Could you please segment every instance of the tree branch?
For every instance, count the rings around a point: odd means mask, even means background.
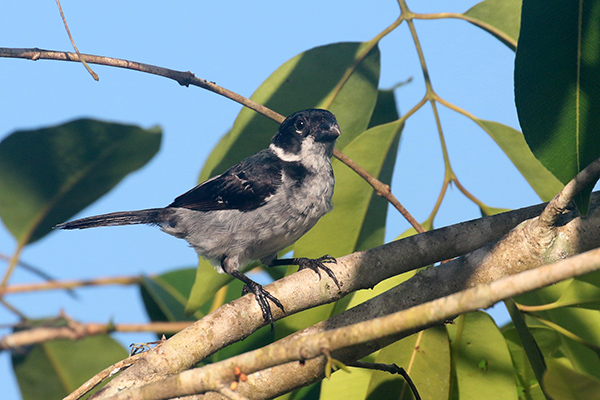
[[[548,231],[533,228],[538,223],[536,218],[520,224],[501,239],[485,245],[478,243],[477,250],[437,267],[421,271],[412,278],[385,293],[316,325],[284,338],[281,343],[306,335],[343,327],[393,313],[482,284],[488,284],[502,278],[547,264],[600,246],[600,209],[596,194],[587,218],[581,219],[575,210],[561,215],[560,225],[550,230],[555,240],[548,240]],[[449,248],[439,248],[432,238],[440,234],[441,229],[415,236],[363,252],[359,252],[339,259],[332,269],[342,284],[340,292],[326,280],[314,285],[314,276],[301,271],[269,285],[269,291],[282,301],[289,314],[299,311],[305,306],[310,307],[332,301],[351,291],[367,288],[388,277],[441,260],[455,257]],[[262,322],[258,308],[251,299],[246,296],[222,307],[168,341],[162,347],[164,354],[159,358],[147,357],[148,365],[140,363],[112,381],[120,388],[136,386],[175,373],[173,360],[169,361],[164,357],[170,355],[178,360],[176,368],[186,369],[209,354],[230,343],[232,336],[244,338],[256,329]],[[299,370],[289,363],[261,373],[261,378],[266,384],[263,390],[279,390],[283,393],[313,382],[321,378],[322,361],[308,362]],[[335,357],[343,361],[355,361],[411,332],[404,333],[349,348]],[[183,344],[193,341],[195,337],[214,337],[215,341],[202,349],[186,347],[186,354],[174,354]],[[442,239],[459,246],[464,243],[458,236]],[[108,384],[104,392],[97,395],[106,396],[117,392]],[[490,223],[496,217],[514,214],[515,211],[479,220]],[[232,326],[243,327],[241,331],[231,330]],[[221,332],[218,321],[228,329]],[[431,260],[442,253],[447,253],[437,260]],[[276,310],[276,319],[282,316],[280,311]],[[225,321],[236,321],[235,325]],[[289,292],[282,291],[287,286]]]
[[[157,322],[138,324],[124,324],[82,323],[71,319],[65,316],[60,317],[67,322],[62,326],[42,326],[18,331],[14,333],[3,336],[0,340],[0,351],[14,349],[37,344],[52,340],[60,339],[77,340],[85,337],[113,332],[152,332],[170,334],[179,332],[189,326],[193,322]]]
[[[333,301],[352,291],[373,287],[376,283],[391,276],[470,252],[498,239],[522,221],[540,214],[546,205],[540,205],[463,223],[414,236],[362,252],[339,258],[337,263],[330,266],[342,284],[341,291],[326,278],[315,283],[315,276],[308,271],[301,271],[273,283],[266,288],[283,303],[288,315],[321,304]],[[114,394],[116,388],[122,388],[152,381],[158,377],[172,374],[188,368],[221,348],[248,336],[264,324],[260,310],[252,297],[246,296],[226,304],[185,330],[175,335],[162,345],[161,357],[151,355],[116,378],[106,387],[106,395]],[[411,279],[413,287],[400,287],[394,291],[353,308],[311,328],[303,333],[338,327],[390,313],[448,294],[453,293],[491,278],[481,273],[479,278],[469,280],[469,273],[474,267],[464,268],[465,261],[461,259],[461,265],[454,261],[419,273],[416,278]],[[595,235],[600,226],[599,194],[594,194],[590,217],[586,219],[589,231],[586,236],[593,237],[600,242],[600,235]],[[310,368],[307,361],[306,366],[290,375],[290,371],[277,375],[278,379],[289,380],[286,376],[293,376],[301,382],[305,370],[307,375],[314,377],[314,362]],[[361,358],[350,355],[343,360],[353,361]],[[284,317],[279,310],[274,310],[275,318]],[[210,338],[202,341],[202,346],[198,345],[197,337]],[[367,348],[368,354],[375,350],[376,345]],[[507,268],[506,274],[513,272]],[[186,352],[178,351],[184,347]]]
[[[16,284],[10,286],[0,291],[0,297],[1,297],[7,294],[12,294],[47,290],[66,289],[68,290],[79,287],[109,285],[130,285],[139,284],[142,278],[138,276],[122,276],[120,277],[106,277],[78,280],[67,280],[61,281],[53,280],[45,282],[36,283]]]
[[[112,400],[157,400],[206,392],[213,389],[211,382],[235,382],[233,371],[236,366],[251,378],[253,373],[275,366],[292,362],[322,357],[323,349],[338,350],[377,340],[396,338],[399,332],[416,331],[464,313],[482,308],[487,308],[501,300],[550,285],[563,280],[600,270],[600,248],[558,262],[509,276],[490,283],[471,288],[445,297],[385,316],[340,328],[302,336],[297,335],[291,340],[281,341],[257,350],[250,352],[213,364],[180,373],[142,387],[122,392],[110,398]],[[241,391],[244,386],[252,386],[252,380],[239,385]],[[253,393],[253,388],[246,390],[248,395]]]

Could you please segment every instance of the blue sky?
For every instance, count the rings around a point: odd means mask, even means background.
[[[62,5],[72,33],[81,52],[127,59],[190,72],[248,97],[282,63],[301,52],[320,45],[343,41],[367,41],[389,25],[399,14],[395,1],[340,1],[178,2],[168,6],[163,2],[128,1],[80,2],[63,0]],[[74,63],[0,59],[0,138],[16,130],[54,125],[83,116],[147,126],[159,125],[165,130],[161,150],[147,166],[125,179],[114,190],[79,215],[84,216],[114,211],[164,206],[195,185],[201,166],[220,137],[230,128],[241,106],[231,101],[195,87],[186,88],[164,78],[110,67],[92,66],[101,78],[96,83],[81,65]],[[441,96],[480,117],[518,128],[512,85],[513,52],[490,35],[462,20],[415,21],[435,89]],[[134,227],[54,233],[25,249],[22,259],[62,280],[159,272],[196,264],[196,255],[186,244],[151,227]],[[454,170],[465,187],[491,207],[517,208],[540,202],[537,196],[491,139],[472,122],[440,106],[441,119]],[[439,192],[444,174],[440,146],[430,107],[426,107],[408,120],[401,143],[392,190],[409,211],[420,221],[428,216]],[[75,319],[90,322],[134,323],[146,321],[137,289],[129,287],[79,289],[77,301],[60,292],[13,295],[7,300],[33,318],[55,316],[61,308]],[[0,4],[0,36],[4,47],[33,47],[72,51],[55,3],[25,0]],[[409,109],[424,95],[424,85],[414,46],[405,24],[381,41],[382,65],[380,87],[388,88],[411,77],[413,81],[395,91],[401,113]],[[455,188],[450,188],[436,221],[436,227],[480,217],[479,210]],[[476,1],[421,1],[408,3],[415,12],[467,11]],[[389,218],[387,240],[392,240],[408,228],[408,224],[392,209]],[[0,372],[0,379],[6,399],[19,397],[12,374]],[[0,254],[12,254],[16,244],[7,231],[0,225]],[[117,336],[125,345],[151,339],[151,335],[131,334]],[[25,271],[16,271],[11,284],[40,280]],[[14,315],[0,308],[0,324],[16,323]],[[10,370],[9,353],[0,353],[0,371]],[[493,314],[501,321],[506,320],[503,313]]]

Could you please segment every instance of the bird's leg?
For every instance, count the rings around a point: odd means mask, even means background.
[[[331,269],[324,265],[324,262],[337,263],[336,259],[329,255],[325,255],[321,257],[316,259],[304,258],[306,257],[283,259],[275,259],[268,263],[269,268],[270,267],[286,265],[298,265],[300,270],[308,268],[314,271],[321,279],[320,269],[324,270],[335,283],[339,289],[341,289],[340,285],[335,275]]]
[[[280,301],[267,291],[259,284],[238,271],[236,267],[237,263],[231,263],[225,256],[221,263],[224,271],[228,274],[244,283],[245,285],[242,292],[243,295],[252,292],[255,296],[256,300],[260,307],[265,321],[266,323],[271,324],[271,329],[273,329],[273,324],[274,320],[268,300],[270,300],[285,313],[284,308]]]

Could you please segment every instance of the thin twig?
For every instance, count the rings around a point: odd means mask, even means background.
[[[139,353],[118,362],[106,368],[95,375],[74,391],[62,400],[76,400],[82,397],[105,380],[111,377],[132,365],[140,359],[146,356],[146,353]]]
[[[98,278],[83,280],[79,280],[51,281],[38,283],[16,284],[10,286],[0,291],[0,296],[4,296],[6,294],[11,294],[45,290],[66,289],[70,291],[73,288],[89,286],[112,285],[126,285],[139,284],[142,278],[138,276],[124,276],[122,277],[112,277]]]
[[[104,334],[112,332],[145,332],[164,333],[171,334],[176,333],[186,328],[193,323],[184,321],[180,322],[156,322],[136,324],[88,323],[82,323],[63,316],[67,323],[63,326],[43,326],[22,330],[6,335],[0,339],[0,350],[13,349],[45,342],[51,340],[61,339],[76,340],[89,336]]]
[[[71,52],[64,52],[34,48],[0,48],[0,57],[29,59],[34,60],[42,59],[77,62],[83,60],[93,64],[104,65],[138,71],[173,79],[183,86],[193,85],[223,96],[257,112],[279,123],[283,122],[284,116],[262,105],[209,81],[197,77],[191,72],[186,72],[169,69],[152,65],[114,58],[84,54],[79,55]],[[406,217],[409,213],[400,203],[390,191],[389,186],[380,181],[355,162],[350,162],[348,157],[338,150],[334,149],[334,156],[364,178],[368,177],[367,181],[375,190],[379,194],[387,200]],[[419,233],[424,231],[412,216],[407,219]]]
[[[57,283],[57,280],[39,268],[32,265],[21,260],[17,260],[17,265],[22,268],[29,271],[47,281],[40,285],[48,284],[52,285]],[[73,298],[77,298],[76,293],[68,287],[64,287],[69,295],[73,297]],[[11,261],[11,257],[4,254],[0,253],[0,260],[3,260],[9,262]],[[11,290],[8,288],[0,289],[0,296],[2,296]],[[21,286],[27,286],[25,285],[18,285]]]
[[[517,41],[510,37],[506,33],[487,23],[464,14],[446,12],[441,13],[433,13],[425,14],[413,13],[411,18],[423,20],[446,19],[460,19],[468,22],[485,30],[499,38],[515,52],[517,45]]]
[[[72,36],[65,17],[59,0],[56,0],[57,5],[64,25],[66,31],[73,47],[75,51],[80,57],[81,62],[89,73],[91,74],[94,80],[98,81],[99,79],[98,75],[92,70],[83,58],[81,58],[81,55],[76,45]]]

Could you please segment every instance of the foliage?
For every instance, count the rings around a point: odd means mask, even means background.
[[[600,122],[600,56],[600,2],[552,0],[543,3],[524,0],[522,18],[520,1],[485,0],[458,17],[484,29],[512,48],[516,48],[515,97],[523,134],[498,122],[481,120],[438,96],[431,85],[420,43],[415,35],[415,44],[425,72],[426,92],[422,101],[400,117],[393,92],[379,87],[380,57],[379,42],[403,22],[415,29],[406,13],[371,41],[329,44],[305,51],[280,66],[252,95],[252,99],[283,114],[310,107],[328,108],[336,114],[344,133],[337,147],[386,184],[390,184],[404,124],[425,103],[440,104],[470,118],[499,145],[543,201],[549,200],[578,172],[600,155],[600,142],[594,129]],[[431,328],[390,345],[370,357],[371,361],[402,364],[426,399],[449,399],[490,397],[511,399],[572,398],[587,391],[597,393],[600,380],[600,274],[594,274],[521,296],[508,306],[514,322],[500,329],[484,311],[461,316],[452,325]],[[160,131],[90,120],[78,120],[54,127],[15,132],[0,142],[0,217],[21,246],[13,259],[13,268],[20,249],[46,235],[54,224],[64,221],[106,193],[126,175],[146,164],[159,149]],[[368,184],[338,161],[333,161],[336,178],[335,209],[289,250],[301,256],[318,256],[326,253],[339,256],[383,244],[388,203],[374,193]],[[54,398],[69,391],[93,372],[123,356],[109,337],[105,336],[74,343],[51,341],[15,355],[13,362],[25,399]],[[241,293],[240,283],[214,273],[212,266],[201,260],[198,269],[171,270],[158,277],[143,277],[139,286],[150,319],[157,321],[178,321],[198,318]],[[283,397],[307,400],[318,395],[328,399],[412,399],[404,381],[381,372],[353,370],[352,374],[337,372],[331,379]],[[253,349],[325,319],[370,298],[411,277],[410,273],[380,283],[373,291],[353,294],[335,303],[295,314],[276,322],[274,333],[264,328],[248,339],[212,355],[206,364]],[[228,134],[218,143],[199,176],[201,181],[220,172],[233,163],[258,150],[276,128],[275,123],[248,109],[242,109]],[[440,196],[424,227],[432,226],[447,186],[453,183],[487,215],[497,211],[471,195],[460,183],[450,165],[449,156],[443,140],[446,175]],[[580,209],[585,209],[590,190],[579,201]],[[80,357],[83,353],[104,355],[104,359]],[[31,381],[49,390],[32,389]]]

